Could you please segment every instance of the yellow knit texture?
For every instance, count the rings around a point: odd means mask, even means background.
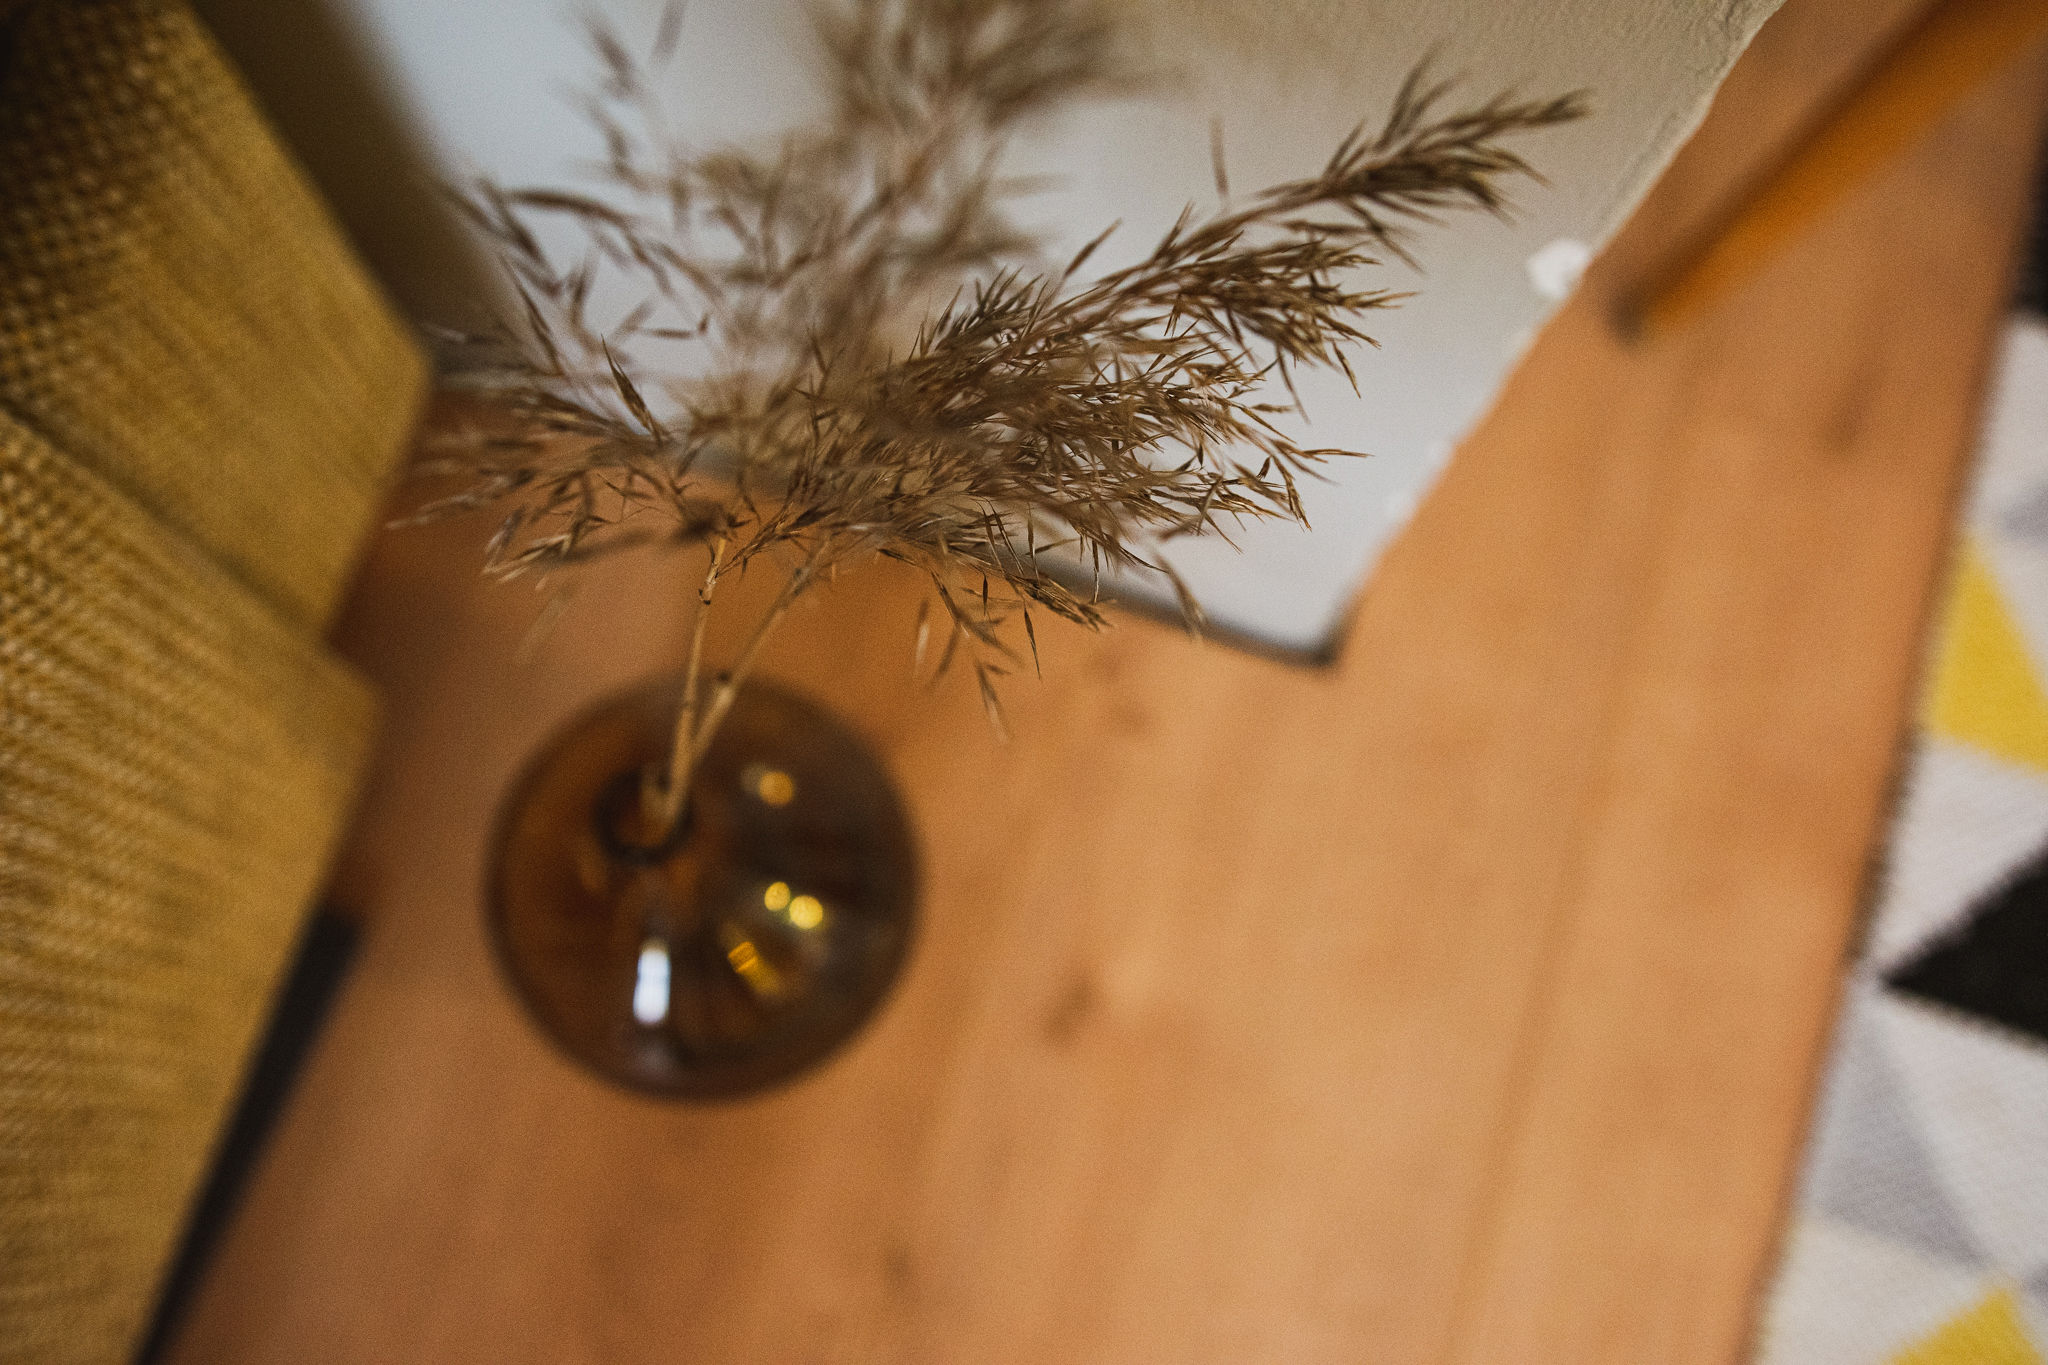
[[[0,406],[196,542],[288,615],[317,628],[328,620],[424,393],[425,363],[411,335],[399,326],[197,20],[176,0],[43,0],[15,15],[0,77]]]
[[[417,414],[426,366],[193,16],[174,0],[34,0],[0,8],[0,1363],[115,1365],[130,1359],[355,787],[375,712],[367,689],[319,642]]]

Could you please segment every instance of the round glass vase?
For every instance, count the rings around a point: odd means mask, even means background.
[[[680,697],[679,682],[664,678],[612,697],[572,721],[545,745],[510,789],[499,820],[488,871],[487,920],[502,967],[539,1026],[571,1057],[607,1080],[648,1094],[685,1099],[735,1098],[788,1080],[827,1057],[872,1015],[901,969],[910,942],[917,891],[916,847],[895,788],[875,754],[828,712],[790,691],[761,681],[745,683],[694,772],[682,819],[656,842],[641,793],[647,775],[665,769]]]

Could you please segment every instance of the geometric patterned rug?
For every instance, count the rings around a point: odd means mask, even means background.
[[[2005,336],[1975,478],[1928,661],[1918,721],[1860,958],[1851,973],[1778,1270],[1760,1321],[1757,1365],[2048,1365],[2048,319],[2021,311]]]

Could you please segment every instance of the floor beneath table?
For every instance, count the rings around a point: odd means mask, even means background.
[[[594,695],[676,660],[685,613],[679,566],[624,562],[591,579],[553,630],[525,649],[534,596],[476,583],[477,526],[387,536],[368,565],[344,642],[387,688],[391,731],[340,886],[369,920],[363,958],[182,1339],[180,1361],[683,1361],[1667,1363],[1739,1360],[1769,1257],[1884,800],[2024,202],[2042,102],[2042,62],[2023,62],[1713,314],[1649,349],[1625,349],[1604,323],[1609,300],[1684,233],[1908,6],[1905,0],[1791,1],[1744,60],[1704,129],[1525,364],[1365,594],[1340,659],[1320,670],[1256,659],[1133,620],[1100,638],[1042,632],[1047,680],[1008,688],[1012,744],[995,743],[967,680],[928,693],[906,684],[915,584],[882,572],[837,584],[782,632],[769,665],[851,717],[890,759],[922,831],[929,883],[915,965],[871,1031],[823,1073],[771,1098],[715,1108],[667,1108],[602,1089],[548,1050],[496,979],[479,927],[480,846],[505,781],[542,736]]]

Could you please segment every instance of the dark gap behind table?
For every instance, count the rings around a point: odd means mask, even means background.
[[[2048,154],[2040,157],[2035,197],[2034,225],[2022,267],[2017,306],[2048,318]]]
[[[214,1163],[195,1201],[180,1247],[168,1267],[155,1312],[136,1355],[136,1365],[152,1365],[164,1358],[205,1271],[240,1202],[255,1167],[353,961],[361,931],[354,920],[324,907],[310,917],[252,1062],[234,1112],[224,1131]]]

